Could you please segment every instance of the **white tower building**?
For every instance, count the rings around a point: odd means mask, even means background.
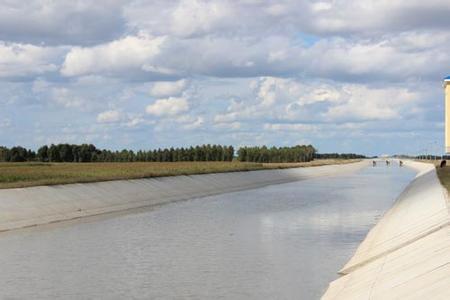
[[[450,76],[449,76],[444,79],[444,84],[443,84],[445,92],[445,152],[446,154],[450,154]]]

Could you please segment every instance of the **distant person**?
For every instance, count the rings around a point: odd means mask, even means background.
[[[399,162],[399,166],[402,167],[403,165],[403,161],[400,160]]]
[[[371,162],[373,163],[373,167],[377,166],[376,165],[376,161]]]
[[[390,165],[390,161],[388,160],[386,160],[386,166],[389,166]]]

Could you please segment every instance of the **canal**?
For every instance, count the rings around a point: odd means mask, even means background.
[[[0,299],[48,299],[52,298],[75,299],[319,299],[328,283],[337,277],[336,273],[350,257],[369,230],[389,207],[414,176],[414,171],[392,165],[365,168],[355,173],[337,177],[325,177],[191,200],[125,214],[98,217],[9,232],[0,233]]]

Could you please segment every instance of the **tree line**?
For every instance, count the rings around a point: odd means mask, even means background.
[[[426,154],[422,154],[414,157],[415,159],[424,160],[434,160],[449,159],[449,156],[447,155],[438,155]]]
[[[259,147],[243,147],[238,150],[238,160],[242,162],[249,162],[272,163],[301,162],[308,162],[314,159],[315,155],[317,151],[312,145],[299,145],[292,147],[273,147],[269,148],[265,146]]]
[[[320,159],[361,159],[366,158],[366,156],[358,154],[350,153],[316,153],[315,156],[315,158]]]
[[[0,146],[0,162],[23,162],[27,161],[50,162],[166,162],[189,161],[233,161],[235,152],[233,146],[211,145],[202,145],[193,147],[181,148],[168,148],[145,151],[141,150],[136,152],[124,149],[120,151],[102,150],[91,144],[84,144],[80,145],[70,144],[53,144],[40,147],[37,152],[18,146],[10,148]],[[365,156],[351,153],[329,153],[321,154],[311,145],[299,145],[292,147],[241,147],[237,153],[237,159],[242,162],[276,163],[293,162],[306,162],[316,159],[350,159],[365,158]]]
[[[234,150],[233,146],[212,145],[204,145],[186,148],[169,148],[146,151],[141,150],[136,152],[124,149],[120,151],[102,150],[97,148],[91,144],[74,145],[72,144],[61,144],[53,145],[48,146],[46,145],[39,148],[37,152],[32,151],[19,146],[10,148],[0,147],[0,161],[5,162],[23,162],[28,161],[51,162],[166,162],[189,161],[232,161],[234,156]]]
[[[16,162],[31,161],[35,161],[36,159],[36,153],[33,151],[19,146],[13,147],[10,149],[0,146],[0,162]]]

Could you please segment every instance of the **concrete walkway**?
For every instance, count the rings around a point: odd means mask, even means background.
[[[167,177],[133,180],[127,180],[80,184],[74,184],[11,189],[0,190],[0,231],[8,230],[89,216],[163,204],[167,203],[223,193],[262,187],[267,185],[291,182],[321,176],[337,175],[356,171],[368,165],[368,160],[356,163],[292,169],[221,173],[200,175]]]
[[[408,166],[418,171],[416,178],[399,197],[394,205],[370,232],[361,244],[354,255],[340,272],[343,276],[331,283],[322,299],[434,299],[450,299],[450,218],[448,202],[446,192],[439,182],[433,165],[415,162],[407,162]]]

